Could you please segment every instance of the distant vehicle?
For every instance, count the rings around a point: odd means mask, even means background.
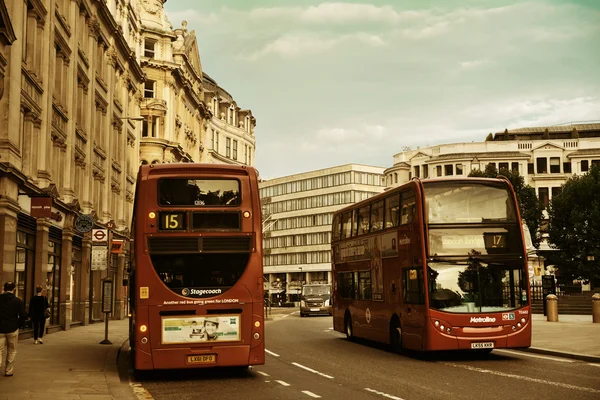
[[[332,230],[333,270],[333,326],[336,331],[344,332],[349,339],[359,337],[390,344],[396,351],[403,348],[427,351],[465,349],[489,352],[496,348],[525,348],[531,345],[531,315],[526,240],[514,190],[508,179],[463,178],[414,179],[405,184],[338,211],[334,214]]]
[[[221,366],[241,366],[265,364],[261,204],[259,198],[257,172],[253,167],[209,164],[178,163],[141,166],[138,174],[132,225],[134,238],[133,262],[129,280],[131,297],[130,342],[134,370],[197,368]]]
[[[306,284],[302,286],[300,305],[300,316],[302,317],[310,315],[332,315],[331,298],[331,284]]]

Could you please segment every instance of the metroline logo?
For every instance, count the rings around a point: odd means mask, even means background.
[[[492,323],[496,321],[496,318],[485,316],[487,317],[471,317],[470,320],[471,323]]]

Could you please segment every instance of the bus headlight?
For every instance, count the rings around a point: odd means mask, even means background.
[[[146,332],[147,330],[147,326],[145,325],[141,325],[140,327],[140,331],[142,332]]]
[[[326,299],[324,305],[326,306],[330,306],[330,299]]]

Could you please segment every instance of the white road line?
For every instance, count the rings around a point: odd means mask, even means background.
[[[397,400],[403,400],[402,398],[395,396],[369,388],[365,388],[365,390],[382,396],[390,399]]]
[[[279,355],[266,349],[265,348],[265,352],[271,355],[276,357],[280,357]]]
[[[461,368],[477,372],[484,373],[521,380],[555,386],[564,388],[569,389],[576,390],[593,393],[599,393],[600,395],[600,390],[563,383],[551,381],[519,375],[511,374],[498,371],[494,371],[465,365],[450,363],[443,363],[446,365],[451,366],[457,368]]]
[[[316,398],[320,398],[322,397],[309,391],[306,390],[301,392],[311,397]]]
[[[305,370],[319,375],[325,377],[329,379],[333,379],[335,377],[327,375],[315,370],[297,363],[293,362],[292,361],[292,365],[294,365]]]
[[[497,349],[493,351],[495,352],[499,352],[512,354],[522,356],[530,357],[534,358],[545,359],[560,362],[573,363],[578,362],[575,360],[568,359],[562,358],[557,358],[553,357],[534,354],[523,352],[514,351],[501,349]]]
[[[258,373],[264,376],[270,376],[270,375],[262,371],[257,371]]]
[[[278,380],[275,381],[282,385],[288,387],[286,386],[290,386],[290,384],[284,381]]]
[[[596,367],[600,367],[600,364],[590,363],[588,363],[588,365]]]

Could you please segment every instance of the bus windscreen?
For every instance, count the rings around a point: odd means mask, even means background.
[[[159,206],[239,206],[241,203],[240,190],[240,182],[235,179],[208,179],[164,178],[159,180],[158,185]]]
[[[429,224],[459,224],[496,222],[513,223],[517,221],[512,199],[506,187],[493,185],[455,182],[425,182],[424,186],[425,192],[425,209]]]

